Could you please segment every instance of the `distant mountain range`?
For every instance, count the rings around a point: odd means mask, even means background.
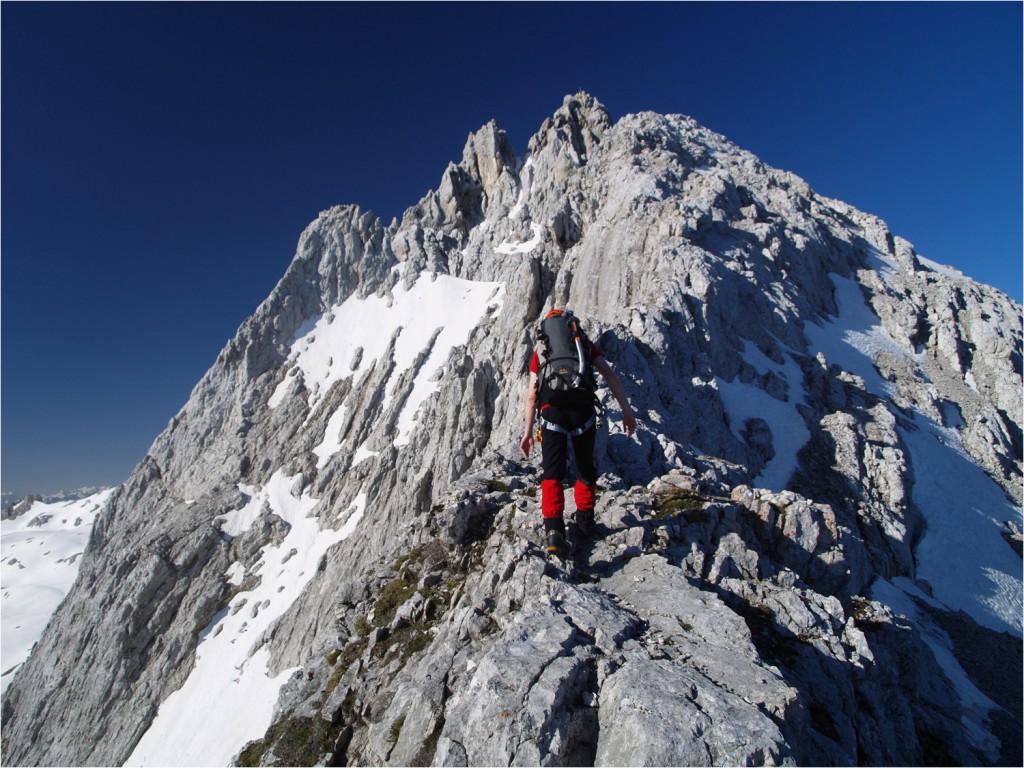
[[[90,486],[72,490],[59,492],[52,494],[31,494],[27,496],[8,492],[0,493],[0,503],[3,519],[7,519],[13,515],[13,510],[22,500],[39,501],[48,504],[80,500],[108,489],[106,486]]]

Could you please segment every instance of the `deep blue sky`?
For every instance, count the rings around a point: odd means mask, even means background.
[[[66,4],[2,3],[2,485],[4,491],[41,493],[124,480],[238,327],[283,276],[301,231],[323,208],[354,202],[390,221],[437,184],[448,162],[460,159],[466,135],[495,118],[520,151],[567,94],[587,89],[616,117],[642,110],[688,114],[779,168],[799,174],[817,191],[878,215],[928,258],[951,265],[1022,300],[1021,3],[633,4]]]

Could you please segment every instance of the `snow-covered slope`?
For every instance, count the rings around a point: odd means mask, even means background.
[[[18,517],[0,521],[0,627],[2,666],[1,689],[6,690],[17,669],[27,659],[32,648],[42,635],[51,617],[74,583],[95,519],[113,492],[111,488],[78,500],[49,503],[37,501]]]
[[[1021,526],[1021,511],[978,465],[976,461],[969,456],[955,427],[941,424],[915,409],[899,429],[914,473],[913,502],[923,515],[926,529],[915,550],[916,578],[930,585],[933,597],[949,608],[966,612],[979,623],[995,630],[1022,634],[1021,560],[1001,536],[1006,520]],[[835,277],[838,317],[820,327],[812,326],[806,330],[812,349],[819,350],[826,358],[863,379],[869,392],[883,399],[893,395],[892,383],[884,380],[875,365],[881,353],[887,351],[913,364],[920,353],[910,353],[895,342],[866,303],[856,282]]]
[[[898,428],[913,473],[912,500],[923,515],[926,530],[915,552],[917,578],[930,584],[934,597],[953,610],[963,610],[983,626],[1022,635],[1021,560],[1007,544],[1002,534],[1007,520],[1021,528],[1021,510],[966,451],[956,427],[937,422],[933,416],[911,408]],[[774,440],[775,455],[754,480],[755,485],[777,491],[785,491],[810,436],[799,409],[808,402],[801,371],[793,350],[784,350],[782,364],[772,361],[748,342],[742,357],[761,377],[770,373],[787,396],[779,400],[753,381],[745,384],[739,379],[717,382],[725,410],[734,431],[754,417],[766,420]],[[888,401],[896,394],[894,385],[880,374],[876,363],[884,353],[901,359],[909,367],[920,371],[924,352],[911,352],[896,342],[867,303],[858,284],[852,279],[833,276],[838,314],[818,324],[807,324],[805,332],[810,349],[862,380],[867,393]]]
[[[365,496],[340,513],[340,528],[323,530],[309,514],[318,501],[305,493],[296,499],[289,491],[295,479],[277,473],[263,489],[244,487],[249,503],[226,516],[221,529],[230,537],[246,533],[260,518],[266,506],[285,523],[288,532],[280,542],[263,547],[260,559],[249,569],[240,561],[233,562],[223,578],[240,590],[200,633],[195,666],[183,686],[161,704],[159,714],[125,765],[228,765],[242,744],[261,736],[269,725],[281,685],[294,669],[268,674],[268,649],[259,646],[262,636],[294,602],[316,572],[320,560],[329,548],[349,537],[364,515]]]

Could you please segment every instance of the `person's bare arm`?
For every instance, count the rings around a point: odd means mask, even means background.
[[[606,381],[613,395],[619,404],[623,414],[623,426],[627,436],[632,436],[636,428],[636,419],[621,382],[605,358],[603,356],[597,358],[592,365],[600,372]]]
[[[520,443],[520,449],[524,456],[529,457],[535,443],[534,436],[534,423],[536,410],[537,382],[538,377],[536,373],[531,373],[525,407],[525,431]]]

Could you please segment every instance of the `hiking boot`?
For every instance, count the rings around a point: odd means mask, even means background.
[[[544,526],[546,533],[546,551],[561,558],[568,554],[568,546],[566,538],[566,528],[564,518],[560,516],[544,518]]]
[[[546,550],[548,553],[560,558],[564,557],[568,551],[567,541],[563,530],[553,528],[548,530],[547,535],[547,543]]]
[[[593,540],[596,527],[594,509],[584,509],[582,510],[577,510],[574,517],[575,528],[580,541],[585,542],[589,542]]]

